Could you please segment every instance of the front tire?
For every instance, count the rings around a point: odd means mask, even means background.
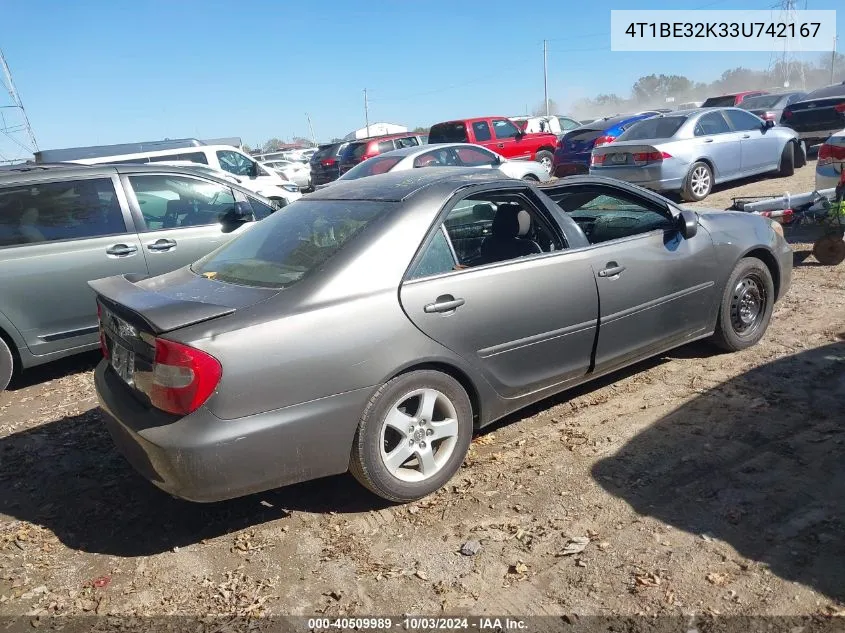
[[[789,142],[784,147],[780,161],[780,164],[778,172],[779,176],[784,177],[788,177],[794,175],[795,169],[795,149],[793,143]]]
[[[0,392],[4,391],[11,379],[14,369],[14,358],[10,348],[2,337],[0,337]]]
[[[430,370],[420,370],[403,374],[387,382],[373,395],[362,414],[353,443],[349,470],[361,484],[382,498],[395,502],[408,502],[420,499],[436,491],[448,482],[461,466],[469,448],[473,430],[472,407],[466,392],[456,380],[444,373]]]
[[[712,190],[713,184],[713,174],[711,169],[707,163],[699,161],[692,165],[685,180],[681,193],[683,200],[689,202],[695,202],[703,200],[709,195]]]
[[[748,257],[740,260],[736,265],[723,292],[713,342],[720,348],[730,352],[746,349],[758,343],[765,333],[769,325],[774,305],[775,297],[774,285],[771,273],[765,263],[755,257]]]
[[[528,182],[538,183],[539,179],[535,176],[532,174],[525,174],[521,179]]]
[[[553,165],[553,161],[554,157],[551,151],[545,150],[541,150],[536,153],[536,162],[541,163],[547,172],[550,176],[552,171]]]

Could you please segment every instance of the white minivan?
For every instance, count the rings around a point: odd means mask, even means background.
[[[191,162],[209,166],[214,169],[232,174],[238,178],[239,184],[271,200],[280,201],[289,204],[302,196],[297,185],[284,179],[275,171],[264,167],[256,161],[235,147],[224,145],[203,145],[196,146],[118,155],[77,159],[71,162],[90,165],[107,163],[116,164],[139,164],[161,162]]]

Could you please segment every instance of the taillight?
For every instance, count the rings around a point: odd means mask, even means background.
[[[764,112],[760,117],[764,120],[768,120],[775,121],[776,119],[776,114],[772,112]]]
[[[656,151],[652,152],[647,152],[633,153],[632,156],[635,163],[661,162],[665,159],[672,158],[672,156],[665,152]]]
[[[605,136],[601,136],[596,139],[594,146],[596,147],[612,143],[615,139],[615,136],[606,135]]]
[[[845,113],[845,103],[841,103],[834,106],[834,110],[839,113]]]
[[[606,155],[602,154],[591,154],[591,166],[602,166],[605,161]]]
[[[323,166],[328,167],[335,165],[336,161],[335,159],[324,159],[320,162]]]
[[[109,352],[102,323],[102,310],[101,306],[99,302],[97,302],[97,314],[98,322],[99,342],[101,351],[105,359],[109,359]]]
[[[155,357],[151,387],[148,395],[153,406],[167,412],[179,415],[186,415],[198,409],[212,394],[218,385],[222,375],[222,367],[216,358],[200,350],[165,339],[157,338],[155,342]]]
[[[818,164],[822,165],[829,164],[836,162],[845,161],[845,146],[835,145],[824,143],[819,149],[817,159]]]

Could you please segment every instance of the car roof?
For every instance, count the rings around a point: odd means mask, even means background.
[[[478,145],[469,143],[435,143],[406,147],[386,152],[379,154],[377,158],[392,157],[403,157],[413,156],[426,153],[439,148],[464,148],[481,149],[487,151],[491,151]]]
[[[414,132],[396,133],[367,137],[347,141],[350,145],[357,143],[367,143],[375,141],[390,140],[397,138],[402,138],[412,136],[419,136],[419,134]]]
[[[394,171],[349,181],[337,180],[332,185],[309,194],[304,201],[323,200],[343,200],[402,201],[431,185],[440,184],[444,186],[452,185],[454,188],[497,181],[513,184],[513,180],[496,171],[479,170],[465,167],[440,167],[408,171]]]

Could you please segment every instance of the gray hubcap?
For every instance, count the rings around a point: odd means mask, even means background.
[[[731,320],[734,331],[738,334],[747,335],[753,332],[759,325],[765,311],[767,299],[764,284],[755,276],[750,275],[739,280],[734,289],[731,304]]]
[[[426,388],[413,391],[403,396],[390,408],[382,424],[380,442],[382,461],[389,472],[398,479],[408,482],[425,481],[440,471],[452,455],[457,444],[458,426],[456,407],[447,396],[438,390]]]
[[[691,175],[691,189],[696,196],[703,196],[709,193],[711,186],[711,177],[709,172],[705,166],[698,166],[693,171]]]

